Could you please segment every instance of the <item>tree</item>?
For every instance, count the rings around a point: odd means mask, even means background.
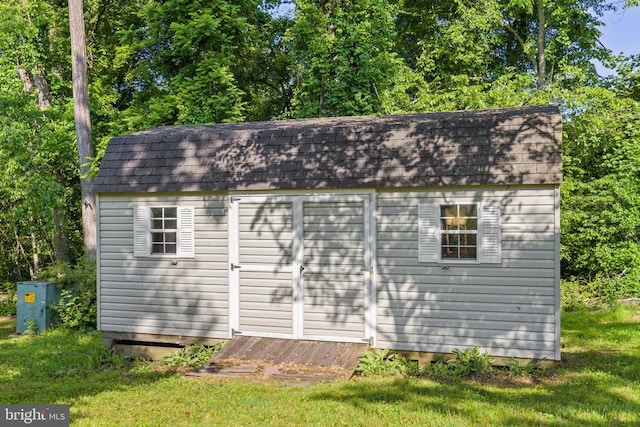
[[[594,282],[602,284],[596,290],[608,297],[635,296],[640,295],[640,145],[640,102],[629,98],[621,98],[615,92],[600,88],[587,89],[566,97],[569,114],[565,121],[564,156],[564,183],[562,189],[562,249],[563,275],[587,284]]]
[[[91,124],[90,120],[87,69],[86,48],[84,18],[82,0],[69,0],[69,22],[71,45],[73,92],[75,124],[81,189],[81,203],[84,245],[86,251],[91,257],[95,257],[97,236],[96,223],[96,210],[95,193],[92,180],[88,173],[90,169],[90,161],[94,156],[91,135]]]
[[[395,52],[394,9],[387,0],[343,1],[339,0],[319,1],[298,1],[293,24],[287,33],[291,58],[293,65],[293,88],[291,116],[300,117],[359,115],[398,112],[412,110],[411,93],[417,81],[412,72]]]
[[[270,18],[256,0],[204,2],[190,0],[150,1],[139,12],[139,19],[145,24],[124,31],[116,63],[130,65],[124,88],[133,95],[125,113],[131,129],[139,129],[156,125],[239,121],[248,116],[254,118],[253,95],[262,96],[263,91],[269,93],[275,85],[264,81],[263,74],[266,55],[264,29]],[[261,100],[259,110],[265,103]]]
[[[609,52],[597,42],[600,35],[598,16],[616,5],[600,0],[567,0],[559,2],[543,0],[485,0],[478,2],[455,1],[451,2],[404,0],[397,22],[402,55],[410,66],[422,75],[428,87],[421,109],[428,109],[441,104],[440,98],[444,98],[447,108],[478,108],[525,104],[540,101],[538,91],[553,91],[553,87],[576,87],[598,84],[598,77],[592,60],[606,58]],[[506,89],[502,94],[491,93],[495,84]],[[460,96],[459,105],[452,105],[450,99]],[[514,89],[519,95],[513,97]]]
[[[0,101],[0,109],[4,112],[0,118],[0,161],[3,165],[0,175],[0,221],[2,225],[0,235],[0,274],[6,278],[36,277],[43,265],[57,258],[64,259],[74,222],[72,213],[67,215],[67,206],[73,194],[73,147],[68,144],[72,140],[65,113],[64,95],[65,89],[63,82],[65,69],[58,60],[63,57],[64,31],[64,14],[44,0],[31,0],[0,3],[0,12],[4,18],[0,23],[0,90],[3,95]]]

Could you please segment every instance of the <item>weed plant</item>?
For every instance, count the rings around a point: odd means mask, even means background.
[[[432,366],[431,373],[436,377],[451,377],[455,378],[466,377],[477,377],[485,375],[489,375],[492,371],[492,366],[493,358],[485,352],[480,351],[478,347],[471,348],[473,349],[461,350],[456,348],[451,351],[457,357],[444,361],[438,361]]]
[[[225,343],[221,342],[213,346],[206,346],[198,342],[194,343],[184,347],[175,352],[166,354],[161,360],[168,366],[173,368],[180,367],[195,367],[204,365],[209,361],[215,352],[219,351]]]
[[[367,377],[376,376],[395,376],[404,375],[416,376],[419,371],[418,362],[410,361],[400,355],[395,353],[391,353],[389,349],[371,349],[366,351],[360,359],[359,363],[356,369],[356,375]]]
[[[544,359],[534,359],[524,362],[514,359],[513,359],[508,362],[507,366],[508,368],[509,378],[526,377],[534,379],[538,379],[545,375],[546,369],[542,362],[544,362]]]

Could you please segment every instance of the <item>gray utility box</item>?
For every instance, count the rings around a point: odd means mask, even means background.
[[[51,327],[54,321],[51,305],[58,302],[61,296],[59,291],[55,288],[54,283],[38,281],[17,282],[17,333],[24,333],[35,320],[38,327],[38,332],[44,331]]]

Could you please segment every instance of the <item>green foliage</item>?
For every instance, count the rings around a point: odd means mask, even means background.
[[[298,1],[293,25],[286,33],[293,65],[293,90],[290,115],[296,117],[311,117],[380,114],[407,111],[412,109],[411,93],[416,91],[418,79],[395,52],[394,16],[396,9],[389,0],[366,0],[355,2],[330,1],[322,2],[311,1]]]
[[[32,336],[36,335],[40,332],[39,329],[38,321],[35,319],[29,319],[25,321],[26,328],[23,334],[27,336]]]
[[[532,359],[525,362],[524,363],[515,359],[511,359],[508,363],[509,378],[513,378],[517,377],[540,378],[545,374],[546,370],[543,364],[544,359]]]
[[[456,357],[445,361],[437,361],[431,367],[431,374],[437,378],[444,378],[451,377],[455,378],[468,377],[472,376],[477,377],[490,374],[492,370],[492,366],[493,358],[485,352],[481,352],[477,346],[473,348],[465,350],[453,349],[452,352]]]
[[[224,342],[211,346],[206,346],[198,342],[196,342],[188,346],[183,347],[175,352],[169,353],[162,357],[162,362],[171,367],[195,367],[202,366],[209,361],[214,354],[221,349],[224,344]]]
[[[366,351],[360,359],[357,367],[355,371],[357,375],[366,377],[375,376],[392,376],[417,375],[419,372],[418,362],[410,361],[396,353],[391,353],[389,349],[371,349]]]
[[[601,89],[588,92],[588,98],[577,98],[568,105],[575,110],[566,122],[564,152],[565,178],[562,188],[561,251],[563,274],[570,281],[581,286],[582,299],[612,301],[620,298],[640,295],[640,149],[637,143],[640,138],[640,103],[631,99],[620,99],[612,92]]]
[[[588,0],[576,0],[560,3],[544,3],[544,20],[540,21],[537,9],[538,1],[511,1],[507,2],[492,0],[473,2],[454,1],[450,2],[404,0],[402,13],[398,17],[403,57],[424,75],[425,81],[439,84],[438,90],[445,92],[468,87],[455,84],[460,77],[468,78],[472,85],[493,82],[497,77],[512,73],[528,73],[535,77],[545,79],[544,83],[564,81],[574,83],[576,78],[594,81],[594,71],[589,59],[606,57],[607,51],[597,43],[599,34],[597,27],[601,25],[597,18],[604,11],[616,7],[607,2]],[[544,47],[538,44],[538,30],[545,34]],[[546,71],[541,75],[540,52],[545,59]]]
[[[81,264],[72,267],[64,263],[57,263],[52,265],[41,274],[40,279],[54,282],[61,291],[61,298],[59,302],[53,305],[52,309],[57,316],[62,327],[74,330],[86,330],[95,329],[97,322],[96,270],[95,260],[85,258]]]
[[[27,2],[0,2],[0,14],[4,17],[0,24],[0,81],[0,111],[0,162],[3,166],[0,174],[0,280],[22,280],[36,276],[42,266],[60,254],[60,248],[54,242],[66,242],[67,252],[72,254],[79,243],[73,232],[77,225],[78,211],[71,209],[78,181],[73,130],[73,119],[68,105],[71,83],[68,53],[68,16],[65,9],[45,0],[31,0]]]
[[[271,42],[269,31],[276,32],[276,27],[269,25],[269,15],[260,9],[260,3],[254,0],[208,2],[204,3],[187,0],[161,1],[149,0],[136,12],[138,26],[122,29],[122,43],[117,48],[116,63],[122,68],[127,67],[123,83],[131,94],[126,111],[126,119],[131,129],[140,129],[165,124],[183,124],[240,121],[254,112],[252,98],[263,91],[273,92],[274,81],[264,82],[260,76],[265,71],[278,80],[278,71],[274,71],[267,48]]]
[[[102,345],[94,347],[89,358],[89,365],[95,369],[117,369],[132,365],[136,360],[124,354],[118,353],[115,348]]]
[[[17,308],[17,284],[14,282],[5,282],[0,284],[0,316],[12,316],[16,314]]]
[[[576,277],[561,281],[561,306],[563,311],[568,312],[581,310],[585,308],[602,307],[607,306],[612,307],[618,305],[622,299],[637,297],[640,293],[637,281],[632,281],[627,278],[611,278],[599,277],[589,280],[578,280]]]

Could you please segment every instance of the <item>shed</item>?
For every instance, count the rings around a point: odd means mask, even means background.
[[[347,117],[210,125],[162,127],[112,139],[108,144],[95,184],[98,200],[98,321],[105,338],[155,342],[213,341],[239,335],[349,342],[367,341],[377,348],[444,354],[477,346],[494,356],[560,360],[559,186],[561,181],[561,115],[555,105],[504,109],[369,117]]]

